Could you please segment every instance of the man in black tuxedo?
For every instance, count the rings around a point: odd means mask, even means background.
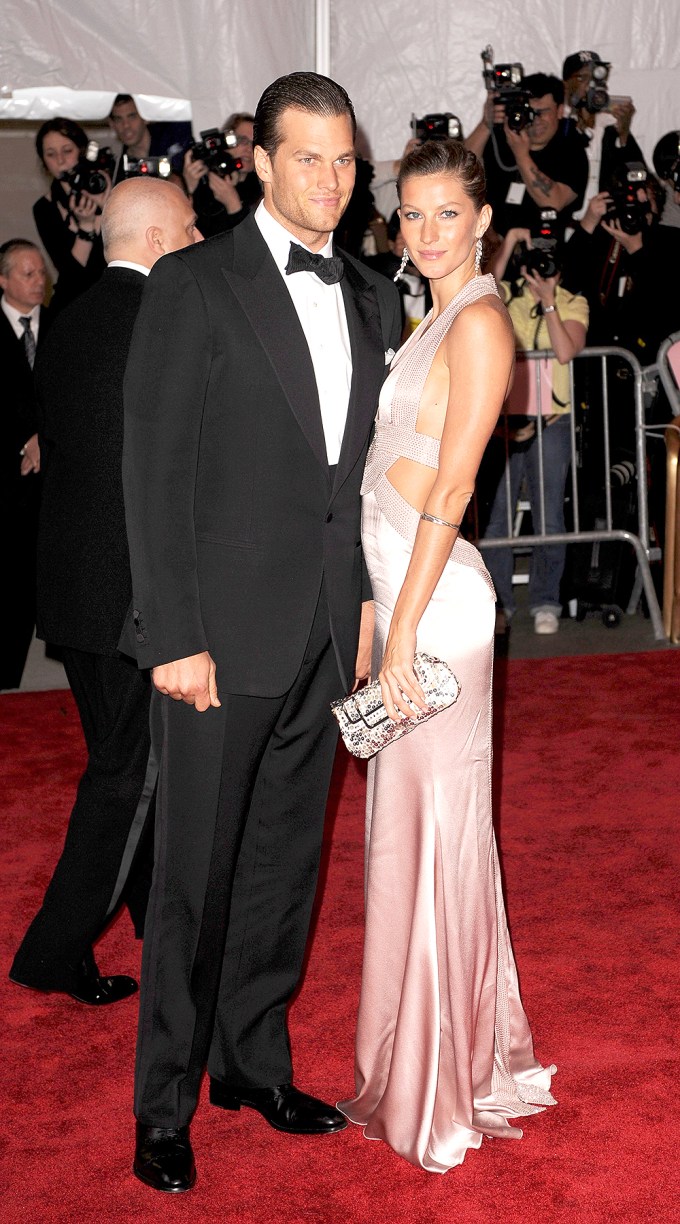
[[[332,247],[332,234],[350,198],[354,180],[354,113],[342,87],[314,73],[292,73],[266,88],[255,118],[255,165],[264,190],[264,202],[234,230],[160,262],[149,278],[131,347],[125,382],[124,484],[134,592],[132,641],[141,667],[153,667],[152,736],[160,758],[156,865],[145,934],[136,1081],[137,1145],[134,1172],[158,1191],[186,1191],[196,1178],[189,1128],[207,1062],[211,1104],[234,1111],[245,1105],[258,1110],[273,1127],[290,1133],[327,1134],[346,1125],[339,1111],[294,1088],[285,1010],[300,974],[317,876],[326,801],[337,736],[329,704],[369,673],[371,599],[360,547],[360,484],[388,350],[397,344],[400,327],[399,299],[392,284]]]
[[[82,1002],[101,1006],[121,1000],[138,989],[133,977],[99,975],[91,947],[122,900],[127,902],[138,938],[142,936],[150,883],[150,837],[144,837],[155,780],[155,762],[149,763],[149,676],[117,651],[118,641],[132,596],[121,477],[123,434],[123,375],[133,327],[147,273],[160,255],[198,239],[193,208],[177,186],[157,180],[134,179],[115,187],[104,209],[102,230],[108,267],[100,280],[59,315],[35,362],[44,476],[38,547],[38,635],[62,648],[64,665],[78,707],[89,755],[69,822],[64,848],[39,910],[19,947],[9,976],[14,982],[37,989],[64,992]]]
[[[24,239],[13,239],[3,244],[0,250],[0,365],[3,388],[3,409],[0,415],[0,517],[3,524],[3,573],[7,597],[2,600],[0,616],[0,689],[19,688],[35,624],[35,559],[40,490],[40,456],[37,429],[33,366],[38,344],[42,345],[50,321],[48,309],[43,306],[47,276],[45,261],[36,245]]]

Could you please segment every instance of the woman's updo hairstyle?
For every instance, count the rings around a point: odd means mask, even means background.
[[[480,211],[485,202],[486,182],[483,166],[475,154],[465,148],[461,141],[449,140],[438,141],[430,140],[417,146],[402,159],[397,180],[397,189],[401,202],[403,185],[407,178],[446,174],[455,176],[460,182],[466,194],[473,204],[476,211]]]

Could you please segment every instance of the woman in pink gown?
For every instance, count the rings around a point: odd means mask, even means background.
[[[543,1068],[535,1059],[506,922],[491,811],[491,690],[495,608],[493,587],[479,552],[458,534],[484,449],[496,423],[512,376],[514,344],[512,328],[492,276],[479,274],[483,236],[492,215],[484,200],[484,174],[477,158],[456,142],[427,142],[404,157],[399,178],[401,227],[412,263],[430,280],[434,307],[397,355],[383,388],[363,485],[362,540],[375,600],[374,674],[379,674],[386,710],[394,719],[410,712],[405,697],[422,706],[425,700],[412,667],[416,648],[446,660],[461,683],[461,693],[455,705],[387,747],[370,763],[367,814],[366,919],[363,975],[356,1042],[355,1097],[338,1105],[369,1139],[382,1139],[410,1162],[432,1172],[444,1172],[463,1161],[467,1148],[481,1146],[483,1136],[520,1139],[522,1132],[509,1121],[555,1103],[549,1091],[553,1067]]]

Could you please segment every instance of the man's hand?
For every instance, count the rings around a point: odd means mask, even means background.
[[[159,692],[177,701],[182,701],[193,706],[201,713],[211,706],[220,708],[216,683],[216,666],[209,653],[206,651],[195,655],[154,667],[151,674],[154,685]]]
[[[40,451],[37,433],[30,437],[21,449],[20,453],[21,457],[21,463],[20,472],[23,477],[33,472],[37,474],[40,470]]]
[[[373,635],[374,631],[374,601],[364,601],[362,607],[359,640],[355,669],[355,683],[352,691],[356,690],[358,686],[370,678]]]

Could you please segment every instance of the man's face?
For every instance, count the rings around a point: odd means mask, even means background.
[[[246,121],[242,121],[235,126],[234,131],[237,138],[237,143],[235,149],[236,156],[241,159],[243,166],[243,173],[249,173],[254,169],[253,146],[253,132],[254,126],[252,122]]]
[[[258,175],[262,182],[267,209],[281,224],[312,250],[319,250],[336,227],[350,199],[355,181],[355,155],[351,120],[349,115],[326,117],[289,107],[280,117],[279,128],[282,139],[272,158],[259,145],[255,150],[255,163]]]
[[[580,69],[574,73],[565,81],[565,96],[567,101],[570,106],[577,109],[579,105],[585,97],[591,80],[592,70],[592,65],[585,65]]]
[[[130,147],[136,146],[142,140],[146,127],[146,123],[139,114],[135,104],[133,102],[120,104],[111,111],[110,121],[116,135],[123,145]]]
[[[39,251],[28,248],[19,248],[10,253],[10,265],[7,275],[0,277],[0,285],[7,303],[26,315],[36,306],[42,303],[45,294],[47,271],[43,258]]]
[[[530,149],[537,151],[543,149],[557,133],[559,122],[563,112],[563,107],[557,104],[551,95],[547,94],[541,98],[531,98],[530,104],[535,113],[535,119],[528,128],[529,141]]]

